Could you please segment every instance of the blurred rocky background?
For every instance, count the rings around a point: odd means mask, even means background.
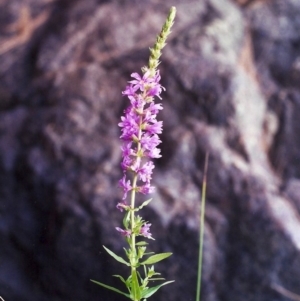
[[[178,11],[175,25],[162,57],[161,65],[162,83],[166,90],[163,95],[164,110],[160,116],[164,123],[162,151],[163,157],[155,162],[154,183],[157,187],[153,203],[144,210],[143,216],[152,223],[152,232],[156,240],[150,244],[153,251],[175,253],[171,258],[157,265],[157,269],[169,280],[174,279],[176,283],[163,288],[151,301],[192,301],[195,297],[201,188],[205,151],[210,153],[208,181],[202,301],[277,301],[300,300],[300,29],[300,0],[110,0],[0,0],[0,288],[0,296],[7,301],[57,301],[126,300],[122,297],[93,284],[89,278],[119,286],[119,281],[110,275],[127,272],[103,251],[103,244],[122,256],[124,242],[113,228],[121,224],[122,215],[115,207],[121,196],[117,183],[121,176],[119,130],[117,123],[128,101],[120,95],[132,72],[137,72],[147,63],[149,52],[171,6],[176,6]]]

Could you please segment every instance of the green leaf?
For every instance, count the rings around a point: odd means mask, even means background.
[[[129,224],[130,218],[130,212],[129,211],[125,213],[123,220],[123,224],[125,228],[126,229],[127,229]]]
[[[148,243],[144,241],[139,241],[141,242],[136,243],[136,246],[143,246],[148,245]]]
[[[174,280],[172,281],[168,281],[157,286],[147,289],[142,292],[142,298],[146,298],[145,299],[150,297],[151,296],[156,292],[163,286],[168,284],[174,282]]]
[[[119,290],[115,288],[102,283],[91,279],[92,282],[108,289],[118,293],[127,297],[130,298],[130,295]]]
[[[138,247],[138,256],[137,254],[138,260],[142,258],[143,257],[145,253],[146,247]]]
[[[140,274],[138,270],[137,273],[137,275],[141,283],[143,280],[143,279]]]
[[[104,246],[103,246],[105,250],[106,250],[108,254],[112,256],[113,258],[119,262],[124,264],[128,266],[129,266],[131,265],[127,262],[121,257],[117,255],[113,252]]]
[[[167,253],[162,253],[151,256],[149,258],[139,264],[145,265],[143,264],[153,264],[158,262],[162,260],[167,258],[173,254],[169,252]]]
[[[140,207],[139,205],[139,207],[134,210],[137,211],[138,211],[143,208],[143,207],[148,205],[152,200],[152,197],[151,199],[144,201],[141,205]]]
[[[125,285],[126,283],[126,282],[124,278],[122,276],[118,275],[113,275],[113,277],[119,278]]]
[[[123,248],[125,252],[125,253],[129,259],[129,254],[130,254],[129,250],[128,250],[125,248]]]

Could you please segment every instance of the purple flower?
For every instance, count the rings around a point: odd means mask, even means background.
[[[134,96],[136,97],[130,96],[128,96],[129,99],[132,106],[132,107],[128,109],[131,111],[133,111],[134,108],[137,111],[135,112],[140,111],[143,109],[143,108],[145,104],[145,100],[139,95]]]
[[[120,210],[122,213],[124,209],[127,210],[130,208],[125,202],[121,202],[117,204],[116,208]]]
[[[161,150],[157,148],[154,148],[152,149],[147,153],[148,157],[153,158],[158,158],[162,157],[160,154],[160,152]]]
[[[140,157],[136,157],[131,166],[130,167],[131,170],[135,172],[139,172],[138,171],[140,167],[141,162],[141,158]]]
[[[151,224],[147,223],[146,223],[141,227],[140,231],[140,235],[144,236],[144,237],[152,239],[150,238],[152,238],[152,234],[150,232],[149,233]]]
[[[151,112],[147,110],[144,110],[143,122],[143,126],[144,128],[145,124],[150,123],[155,123],[157,122],[156,117],[157,117],[156,114],[151,114]]]
[[[125,156],[127,157],[124,157],[122,163],[121,161],[121,166],[123,170],[123,171],[127,171],[129,168],[130,170],[130,168],[132,164],[132,160],[129,156]]]
[[[165,90],[165,88],[159,84],[151,84],[151,85],[148,91],[147,92],[147,96],[154,97],[152,96],[156,96],[160,98],[161,99],[160,95],[162,90]]]
[[[163,123],[162,121],[158,121],[158,122],[151,124],[147,124],[145,128],[146,131],[151,134],[161,134],[162,132],[162,127]]]
[[[142,77],[137,73],[132,73],[131,76],[132,77],[136,79],[134,80],[129,81],[129,83],[133,84],[134,89],[141,89],[139,90],[143,91],[145,90],[145,86],[150,83],[154,81],[154,79],[150,77],[150,73],[148,70]]]
[[[149,161],[151,162],[146,162],[137,172],[139,177],[141,181],[146,182],[150,182],[151,179],[152,171],[153,170],[155,166],[154,166],[153,162]]]
[[[127,194],[132,188],[131,183],[130,185],[130,181],[129,179],[126,183],[126,175],[124,175],[122,179],[119,181],[119,185],[123,188],[124,195],[122,199],[125,200],[127,196]]]
[[[136,87],[131,84],[132,85],[126,86],[126,88],[122,93],[122,95],[133,96],[135,95],[135,93],[138,89],[138,87]]]
[[[149,111],[151,114],[152,115],[157,115],[160,109],[161,111],[163,108],[161,103],[154,104],[156,103],[152,102],[151,102],[149,106],[145,111]]]
[[[126,157],[130,156],[133,152],[132,148],[131,150],[132,142],[125,142],[121,147],[122,153],[122,157]]]
[[[131,233],[132,233],[131,230],[125,230],[118,227],[114,228],[124,236],[129,237],[130,237]]]
[[[145,194],[150,194],[154,192],[155,188],[154,186],[150,186],[150,183],[149,182],[144,185],[138,188],[138,191],[141,193],[147,195]]]
[[[129,141],[133,139],[131,138],[138,135],[139,127],[138,122],[138,118],[132,114],[128,113],[126,115],[121,117],[121,121],[118,125],[122,128],[122,135],[119,137],[121,138],[125,141]]]
[[[159,70],[155,73],[153,80],[155,83],[159,83],[159,82],[161,78]]]
[[[141,142],[142,148],[146,150],[150,150],[154,149],[157,145],[161,143],[161,141],[158,136],[156,134],[152,136],[148,134],[146,134],[142,137]]]

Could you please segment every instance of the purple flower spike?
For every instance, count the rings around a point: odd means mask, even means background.
[[[161,103],[154,103],[154,96],[160,97],[160,93],[165,89],[160,85],[160,75],[158,71],[153,75],[149,70],[142,76],[137,73],[132,73],[131,76],[133,78],[122,94],[128,97],[130,104],[128,108],[124,111],[124,115],[118,125],[121,129],[122,133],[120,137],[123,142],[122,149],[122,161],[121,166],[125,175],[119,182],[124,194],[122,198],[124,202],[128,193],[133,190],[142,194],[149,194],[153,192],[155,188],[150,183],[152,176],[154,165],[149,159],[161,157],[160,150],[157,146],[161,143],[158,134],[162,134],[163,121],[157,121],[157,115],[163,108]],[[126,179],[127,172],[130,172],[139,179],[134,184],[129,180]],[[120,205],[116,206],[121,210],[125,208]]]

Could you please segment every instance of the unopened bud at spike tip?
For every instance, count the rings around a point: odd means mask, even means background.
[[[164,24],[160,33],[157,37],[155,45],[151,48],[150,49],[150,55],[148,67],[141,68],[144,73],[148,70],[149,70],[152,76],[154,75],[159,64],[159,59],[161,55],[162,50],[166,44],[166,40],[171,31],[171,29],[174,23],[174,21],[176,14],[176,9],[173,5],[170,10],[169,14]]]

